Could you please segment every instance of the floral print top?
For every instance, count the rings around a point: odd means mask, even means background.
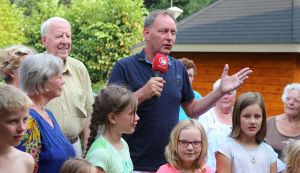
[[[27,125],[28,130],[23,137],[22,142],[23,143],[22,145],[25,149],[25,151],[33,156],[35,163],[34,169],[33,173],[37,173],[38,169],[39,155],[41,151],[41,141],[40,132],[37,124],[35,120],[30,116],[29,115],[28,122],[28,127]]]
[[[50,111],[46,109],[46,111],[53,124],[53,126],[48,123],[38,112],[33,109],[29,109],[29,117],[28,128],[21,142],[17,148],[32,155],[35,160],[35,166],[34,173],[56,173],[60,172],[60,169],[63,163],[67,160],[74,157],[75,153],[74,149],[72,145],[65,136],[61,130],[58,124],[53,115]]]

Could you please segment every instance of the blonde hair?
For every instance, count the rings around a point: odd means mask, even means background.
[[[300,169],[300,140],[296,140],[292,142],[288,145],[287,153],[286,168],[286,173],[297,173],[297,170]]]
[[[11,83],[13,80],[12,76],[10,74],[10,70],[17,70],[23,58],[28,55],[36,53],[37,52],[33,49],[22,45],[14,45],[0,50],[0,72],[2,77],[6,83]]]
[[[20,110],[24,110],[29,109],[29,108],[32,104],[32,102],[26,94],[17,88],[13,86],[4,84],[5,85],[0,86],[0,116],[3,116],[10,113],[16,112]]]
[[[73,158],[75,159],[66,160],[61,168],[60,173],[93,173],[91,172],[94,168],[95,171],[96,169],[97,168],[88,161],[82,158]]]
[[[169,142],[165,149],[165,156],[168,162],[174,167],[178,169],[182,169],[183,167],[181,160],[178,153],[178,144],[179,136],[182,130],[191,127],[195,129],[199,130],[200,134],[201,134],[202,142],[201,152],[199,156],[194,162],[192,166],[192,171],[199,170],[199,168],[202,172],[205,168],[204,167],[207,155],[208,145],[208,143],[206,133],[202,125],[198,122],[194,120],[190,119],[191,120],[184,120],[178,123],[173,129],[170,136]]]

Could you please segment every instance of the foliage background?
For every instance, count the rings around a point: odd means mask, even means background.
[[[85,64],[90,74],[93,83],[103,83],[107,78],[109,72],[116,61],[121,58],[130,55],[130,47],[142,40],[143,18],[148,13],[143,4],[143,0],[76,0],[69,1],[65,0],[45,0],[41,1],[37,0],[0,0],[0,48],[15,44],[23,44],[35,48],[39,52],[45,51],[40,39],[40,26],[44,21],[53,16],[60,16],[66,18],[70,23],[72,27],[72,38],[73,40],[71,56],[80,60]]]
[[[118,59],[130,55],[130,48],[135,44],[142,40],[142,33],[144,16],[147,12],[143,5],[143,0],[137,0],[134,1],[130,0],[105,0],[100,0],[92,2],[89,0],[77,0],[72,2],[71,6],[66,13],[66,18],[71,21],[73,33],[74,32],[79,34],[73,35],[73,49],[72,54],[86,64],[90,73],[93,82],[102,81],[106,79],[113,65]]]
[[[15,44],[23,44],[35,48],[39,52],[45,51],[40,39],[40,27],[43,22],[49,18],[55,16],[60,16],[66,18],[70,23],[72,27],[72,38],[73,42],[71,56],[80,60],[85,64],[90,74],[92,82],[96,89],[101,88],[105,83],[109,73],[112,67],[117,60],[123,57],[130,55],[130,48],[135,44],[143,40],[142,35],[144,17],[148,14],[148,10],[151,11],[155,9],[165,9],[170,7],[170,0],[41,0],[0,0],[0,48]],[[184,10],[184,14],[180,16],[179,20],[208,5],[215,0],[173,0],[173,6],[176,6]]]
[[[0,48],[6,46],[6,45],[17,44],[25,43],[27,41],[26,37],[24,33],[23,25],[24,21],[23,14],[23,9],[21,8],[17,8],[15,4],[11,4],[9,1],[5,0],[0,0]]]

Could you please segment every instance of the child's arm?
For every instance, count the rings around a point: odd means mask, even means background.
[[[34,171],[35,162],[33,157],[32,156],[28,154],[27,156],[26,154],[24,158],[26,161],[25,165],[26,163],[26,168],[28,168],[27,173],[33,173]]]
[[[231,173],[231,160],[228,158],[223,154],[219,152],[217,152],[216,157],[216,172],[219,173]]]
[[[277,173],[277,161],[276,161],[272,163],[271,162],[270,169],[270,173]]]

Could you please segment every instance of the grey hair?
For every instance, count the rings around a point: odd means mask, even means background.
[[[293,83],[286,85],[286,86],[283,91],[282,98],[282,100],[285,104],[286,100],[286,99],[288,95],[291,90],[295,90],[300,91],[300,83]]]
[[[23,60],[19,69],[20,83],[20,87],[23,91],[27,92],[28,95],[40,94],[44,92],[45,92],[45,85],[49,79],[50,78],[55,75],[62,73],[63,67],[63,63],[62,59],[51,54],[45,53],[39,53],[41,54],[36,54],[28,56],[28,57]]]
[[[216,81],[215,82],[213,85],[213,91],[215,91],[220,87],[221,79],[219,79]],[[234,94],[236,94],[236,90],[235,90],[231,92]]]
[[[165,10],[155,10],[153,11],[147,15],[146,19],[145,17],[144,26],[146,28],[151,28],[151,27],[155,20],[158,15],[163,15],[171,17],[174,21],[176,24],[176,19],[173,14],[169,11]]]
[[[44,36],[46,35],[49,29],[49,27],[52,22],[56,22],[67,23],[69,26],[71,30],[71,26],[69,22],[65,19],[61,17],[52,17],[48,19],[49,20],[44,21],[42,25],[41,26],[41,35]]]

